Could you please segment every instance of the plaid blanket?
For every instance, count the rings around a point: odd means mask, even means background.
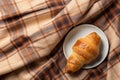
[[[120,5],[118,0],[0,0],[0,80],[120,80]],[[64,68],[66,64],[66,60],[64,56],[62,47],[65,36],[72,28],[76,27],[76,25],[84,24],[84,23],[96,25],[97,26],[104,31],[109,41],[110,46],[108,55],[106,59],[98,66],[92,69],[85,70],[83,69],[73,74],[66,74],[64,70]]]

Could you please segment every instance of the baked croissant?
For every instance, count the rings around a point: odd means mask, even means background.
[[[65,72],[68,72],[69,73],[78,71],[84,64],[87,64],[94,60],[99,54],[99,48],[101,43],[101,39],[97,33],[95,32],[93,32],[89,34],[84,38],[81,38],[76,41],[72,48],[73,51],[69,58],[68,57],[67,63],[65,68]]]

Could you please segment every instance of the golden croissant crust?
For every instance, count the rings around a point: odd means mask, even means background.
[[[75,43],[72,48],[73,51],[69,58],[68,57],[67,63],[65,69],[66,72],[70,73],[71,72],[75,72],[79,70],[84,64],[87,64],[94,60],[94,59],[98,57],[100,44],[101,44],[101,39],[97,33],[95,32],[91,32],[93,33],[88,34],[86,37],[78,39]]]

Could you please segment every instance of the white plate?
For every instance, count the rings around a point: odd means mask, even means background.
[[[69,32],[64,41],[63,46],[63,51],[66,58],[67,60],[70,55],[71,55],[72,51],[72,47],[76,41],[77,40],[82,37],[84,37],[90,33],[92,32],[96,32],[101,38],[102,42],[100,49],[100,53],[99,57],[95,60],[93,60],[95,61],[87,65],[84,65],[83,68],[86,69],[92,68],[97,66],[101,63],[103,62],[106,57],[108,53],[109,45],[107,38],[103,31],[101,30],[97,27],[93,25],[87,24],[82,24],[84,25],[79,25],[79,26],[74,28]]]

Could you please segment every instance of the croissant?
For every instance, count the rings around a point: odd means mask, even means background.
[[[88,34],[86,37],[78,39],[73,46],[72,49],[73,50],[72,53],[68,59],[67,62],[65,69],[65,72],[69,73],[78,71],[82,66],[89,63],[94,60],[94,59],[98,57],[99,53],[99,48],[101,44],[101,39],[99,35],[95,32],[91,32],[93,33]]]

